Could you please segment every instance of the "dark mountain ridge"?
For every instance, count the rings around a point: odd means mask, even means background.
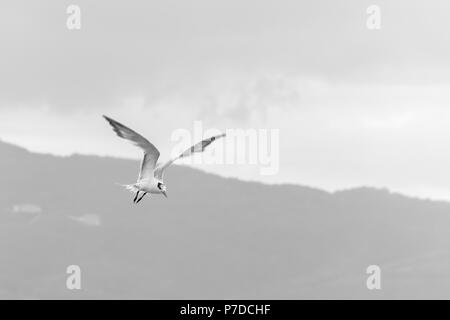
[[[6,143],[0,144],[0,297],[7,298],[245,298],[365,298],[450,297],[449,250],[450,204],[406,197],[383,189],[360,188],[332,193],[295,185],[268,185],[222,177],[181,166],[174,166],[165,174],[169,198],[154,196],[147,197],[138,205],[132,204],[133,195],[115,183],[133,181],[137,175],[138,161],[92,156],[57,157],[43,154],[36,154]],[[71,291],[65,288],[66,267],[72,264],[81,265],[83,290]],[[381,292],[366,289],[366,267],[372,264],[380,265],[383,273]],[[99,217],[99,224],[89,222],[91,216]]]

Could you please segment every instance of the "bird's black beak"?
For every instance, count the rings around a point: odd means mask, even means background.
[[[167,193],[165,191],[161,191],[163,195],[167,198],[168,198]]]

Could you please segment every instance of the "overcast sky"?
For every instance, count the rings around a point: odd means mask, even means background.
[[[116,138],[100,115],[106,114],[128,125],[146,136],[168,155],[174,144],[170,136],[177,129],[193,130],[194,121],[201,120],[204,128],[230,129],[243,128],[280,130],[279,174],[263,177],[256,166],[229,165],[199,167],[219,174],[269,182],[290,182],[333,190],[365,185],[383,187],[415,196],[450,199],[450,41],[450,3],[444,0],[346,1],[325,0],[313,1],[238,0],[90,1],[68,1],[5,1],[0,4],[0,138],[34,150],[66,155],[76,153],[139,157],[139,151]],[[76,3],[81,9],[81,29],[69,31],[66,26],[66,7]],[[369,30],[366,26],[367,6],[377,4],[381,10],[381,30]]]

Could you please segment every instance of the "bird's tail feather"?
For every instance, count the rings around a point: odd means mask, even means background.
[[[135,193],[135,192],[139,191],[139,190],[135,184],[123,184],[115,183],[118,185],[124,187],[131,192]]]

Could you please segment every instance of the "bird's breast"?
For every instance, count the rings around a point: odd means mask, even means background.
[[[154,179],[150,180],[144,180],[139,182],[139,186],[141,191],[144,191],[148,193],[160,193],[160,191],[157,186],[158,181],[157,181]]]

